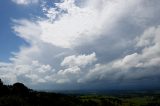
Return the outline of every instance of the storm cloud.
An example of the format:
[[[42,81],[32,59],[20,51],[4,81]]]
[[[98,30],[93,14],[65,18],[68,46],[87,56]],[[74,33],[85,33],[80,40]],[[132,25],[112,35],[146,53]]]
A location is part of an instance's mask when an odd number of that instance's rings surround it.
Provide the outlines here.
[[[89,88],[99,89],[104,88],[112,88],[115,86],[119,86],[120,88],[127,87],[141,87],[153,85],[152,87],[157,87],[160,80],[160,19],[159,13],[160,9],[159,5],[160,1],[158,0],[88,0],[66,0],[56,3],[51,7],[47,6],[47,3],[41,3],[42,11],[45,17],[40,17],[32,20],[28,19],[13,19],[13,24],[12,28],[15,34],[27,42],[28,46],[20,45],[20,50],[15,53],[15,51],[10,59],[11,63],[0,62],[0,77],[7,83],[13,83],[17,81],[21,81],[29,86],[40,90],[45,85],[46,88],[53,89],[58,89],[62,86],[64,89]]]

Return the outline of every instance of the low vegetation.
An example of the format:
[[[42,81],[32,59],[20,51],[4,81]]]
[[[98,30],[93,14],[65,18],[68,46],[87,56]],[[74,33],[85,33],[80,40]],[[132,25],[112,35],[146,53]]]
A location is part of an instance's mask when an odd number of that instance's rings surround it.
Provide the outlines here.
[[[150,94],[146,94],[140,95],[142,94],[138,94],[130,95],[132,94],[115,96],[98,95],[94,94],[95,95],[76,95],[62,94],[47,92],[41,92],[35,91],[26,87],[24,84],[20,83],[16,83],[12,85],[4,85],[2,81],[0,79],[0,106],[160,106],[160,97],[159,93]]]

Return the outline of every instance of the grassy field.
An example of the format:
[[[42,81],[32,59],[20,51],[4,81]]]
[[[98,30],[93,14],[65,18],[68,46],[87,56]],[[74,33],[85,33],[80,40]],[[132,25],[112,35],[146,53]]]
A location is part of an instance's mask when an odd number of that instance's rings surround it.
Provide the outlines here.
[[[124,95],[122,94],[114,96],[100,95],[85,95],[79,96],[79,99],[83,102],[91,102],[95,104],[97,105],[95,106],[160,106],[160,94],[158,93],[144,93],[138,92],[140,93],[136,93],[124,94]]]

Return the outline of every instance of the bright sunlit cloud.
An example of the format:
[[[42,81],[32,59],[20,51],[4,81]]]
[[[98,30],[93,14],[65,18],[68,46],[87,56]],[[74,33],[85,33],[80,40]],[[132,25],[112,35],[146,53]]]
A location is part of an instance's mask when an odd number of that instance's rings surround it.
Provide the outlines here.
[[[12,31],[19,37],[29,44],[26,46],[20,44],[20,51],[12,53],[14,55],[9,58],[11,62],[8,63],[0,62],[0,76],[6,83],[13,83],[17,81],[21,81],[31,87],[41,89],[45,84],[46,88],[53,89],[65,88],[70,89],[68,84],[78,88],[78,87],[89,88],[91,84],[92,87],[101,89],[102,86],[108,84],[103,88],[111,88],[116,83],[123,84],[127,86],[138,84],[142,85],[144,81],[152,82],[154,78],[154,83],[159,82],[160,70],[160,36],[160,20],[159,22],[160,15],[156,13],[160,12],[160,1],[154,0],[90,0],[62,0],[55,3],[51,6],[48,5],[46,1],[40,3],[42,10],[37,10],[43,12],[43,16],[31,16],[31,19],[25,18],[12,18]],[[18,4],[24,4],[37,3],[39,0],[11,0]],[[127,85],[127,81],[131,81],[130,85]]]

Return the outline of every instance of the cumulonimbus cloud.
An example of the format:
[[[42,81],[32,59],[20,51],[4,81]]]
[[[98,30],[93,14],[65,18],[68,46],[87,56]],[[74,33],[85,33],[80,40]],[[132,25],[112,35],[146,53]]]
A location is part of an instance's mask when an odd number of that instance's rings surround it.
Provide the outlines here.
[[[21,19],[20,20],[14,19],[12,28],[16,35],[25,40],[30,46],[21,46],[19,52],[13,53],[13,55],[10,59],[11,63],[0,62],[0,77],[10,84],[19,80],[28,85],[37,87],[41,84],[47,84],[56,86],[68,84],[89,84],[99,83],[99,81],[107,83],[110,81],[121,81],[125,83],[126,80],[150,79],[156,78],[160,75],[158,70],[159,66],[159,37],[159,27],[160,21],[158,21],[160,17],[157,13],[160,9],[158,5],[160,2],[156,0],[151,1],[145,0],[94,0],[80,1],[83,3],[78,3],[74,0],[66,0],[54,4],[54,7],[49,7],[43,4],[42,6],[45,17],[41,17],[35,20]],[[27,81],[33,82],[28,84]]]

